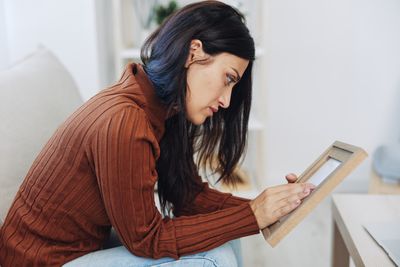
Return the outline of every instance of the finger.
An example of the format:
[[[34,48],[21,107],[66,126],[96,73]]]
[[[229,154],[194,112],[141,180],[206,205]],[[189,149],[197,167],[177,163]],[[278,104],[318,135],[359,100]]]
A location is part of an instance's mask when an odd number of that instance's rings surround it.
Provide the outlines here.
[[[292,183],[296,182],[297,178],[298,178],[295,174],[291,173],[285,176],[285,177],[288,182],[288,183]]]
[[[279,219],[286,215],[295,209],[300,205],[301,201],[296,201],[298,202],[286,202],[286,203],[282,205],[274,211],[274,216],[278,218]]]
[[[301,193],[289,196],[290,197],[285,198],[280,200],[280,203],[277,204],[278,207],[282,207],[286,205],[299,204],[301,204],[302,200],[307,196],[310,194],[306,194],[303,192],[301,192]]]
[[[283,184],[271,187],[267,189],[270,193],[271,195],[274,194],[278,193],[278,192],[290,190],[292,188],[297,187],[302,185],[300,184],[293,183],[289,183],[287,184]]]
[[[276,201],[280,201],[293,197],[300,199],[302,199],[309,195],[311,192],[311,188],[312,188],[310,184],[305,184],[301,183],[303,184],[296,184],[290,189],[286,191],[281,191],[274,196],[274,200]]]
[[[296,196],[290,196],[290,197],[282,199],[277,203],[275,205],[275,210],[278,211],[287,206],[291,207],[292,206],[296,206],[300,204],[301,202],[301,200]]]
[[[285,193],[287,194],[291,194],[290,190],[295,190],[293,191],[299,190],[301,191],[302,189],[305,190],[308,188],[309,190],[315,188],[315,186],[309,183],[288,183],[290,184],[285,184],[267,188],[266,192],[268,195],[268,196],[272,197],[275,195],[277,195],[282,192],[288,191],[290,191]]]

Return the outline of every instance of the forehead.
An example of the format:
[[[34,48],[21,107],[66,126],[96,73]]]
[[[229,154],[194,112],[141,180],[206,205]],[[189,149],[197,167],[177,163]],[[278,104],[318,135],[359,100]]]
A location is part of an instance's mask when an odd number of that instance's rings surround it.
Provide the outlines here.
[[[248,66],[249,60],[244,59],[232,54],[224,52],[219,54],[215,56],[215,63],[217,63],[220,67],[225,68],[234,68],[238,71],[240,75],[242,75]]]

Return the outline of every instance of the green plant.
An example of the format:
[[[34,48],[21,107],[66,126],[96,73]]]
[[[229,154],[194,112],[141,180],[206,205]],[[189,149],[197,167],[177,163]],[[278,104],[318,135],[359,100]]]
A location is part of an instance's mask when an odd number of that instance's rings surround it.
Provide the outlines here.
[[[155,6],[155,19],[157,24],[160,25],[164,20],[166,18],[171,14],[177,10],[179,8],[177,3],[175,0],[171,0],[166,6],[160,4]]]

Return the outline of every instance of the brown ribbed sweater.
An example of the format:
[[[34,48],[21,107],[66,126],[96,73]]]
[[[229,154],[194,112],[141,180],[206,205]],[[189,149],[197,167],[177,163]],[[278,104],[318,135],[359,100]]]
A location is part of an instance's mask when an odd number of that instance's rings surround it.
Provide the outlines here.
[[[159,142],[164,132],[164,124],[167,115],[166,108],[157,98],[152,84],[140,64],[132,64],[127,66],[120,81],[115,85],[100,92],[89,100],[68,118],[56,131],[36,158],[21,186],[10,209],[0,232],[0,262],[3,267],[14,266],[59,266],[73,259],[101,248],[112,227],[114,227],[126,248],[137,256],[156,258],[169,256],[177,259],[182,255],[195,253],[215,248],[230,240],[260,232],[256,220],[247,200],[213,190],[204,182],[193,203],[184,209],[182,216],[172,218],[162,217],[155,205],[154,198],[154,189],[157,179],[155,164],[160,153]]]

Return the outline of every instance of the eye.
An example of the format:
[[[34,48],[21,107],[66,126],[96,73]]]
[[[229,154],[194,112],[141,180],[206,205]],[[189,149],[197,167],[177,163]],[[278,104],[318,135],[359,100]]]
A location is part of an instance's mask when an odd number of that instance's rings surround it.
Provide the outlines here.
[[[236,80],[232,75],[228,74],[226,76],[227,86],[228,86],[232,83],[236,82]]]

